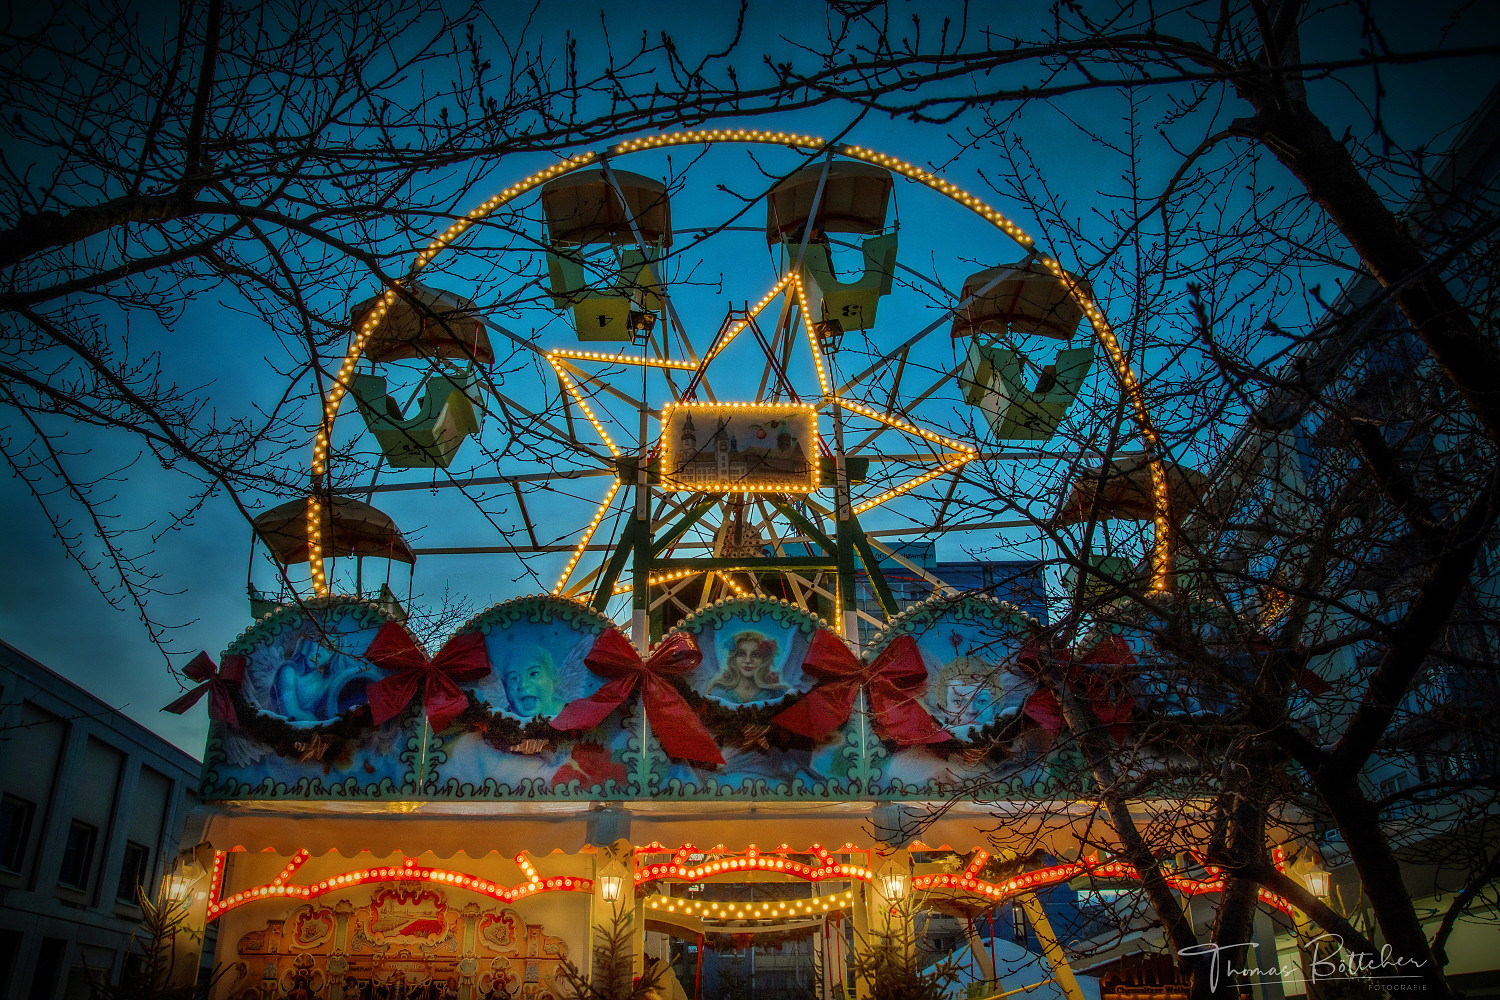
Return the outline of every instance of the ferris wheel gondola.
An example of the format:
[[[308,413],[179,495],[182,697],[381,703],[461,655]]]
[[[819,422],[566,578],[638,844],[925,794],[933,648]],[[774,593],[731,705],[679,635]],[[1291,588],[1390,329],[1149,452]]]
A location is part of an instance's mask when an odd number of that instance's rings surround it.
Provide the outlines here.
[[[980,529],[1040,532],[1048,512],[997,520],[962,471],[973,462],[1045,461],[1086,386],[1100,392],[1095,357],[1102,344],[1108,373],[1139,421],[1148,451],[1156,442],[1133,374],[1083,280],[1065,272],[1002,214],[926,170],[857,146],[829,146],[809,137],[747,132],[681,133],[627,143],[560,163],[507,188],[456,223],[417,258],[419,270],[505,207],[509,228],[540,225],[504,257],[515,263],[528,245],[540,248],[542,301],[567,318],[571,340],[620,344],[597,351],[556,344],[540,319],[532,332],[510,332],[490,314],[479,326],[510,341],[512,380],[504,389],[488,378],[463,379],[482,366],[477,348],[467,359],[426,352],[431,373],[416,413],[402,418],[373,372],[353,374],[361,359],[379,355],[386,326],[403,322],[403,296],[388,290],[363,314],[344,368],[385,467],[430,468],[441,474],[411,486],[460,493],[501,536],[494,544],[433,544],[412,553],[516,555],[531,573],[568,553],[553,592],[606,607],[626,594],[656,632],[706,603],[734,594],[770,593],[837,620],[846,633],[858,620],[879,627],[891,613],[882,574],[909,568],[934,587],[943,583],[902,548],[901,538]],[[799,161],[762,191],[774,266],[758,302],[731,305],[703,352],[694,351],[689,332],[705,328],[702,262],[722,262],[719,281],[749,292],[752,268],[742,250],[715,259],[714,248],[748,227],[694,224],[673,247],[672,199],[701,205],[704,188],[662,163],[667,180],[618,168],[616,160],[687,144],[769,143],[799,152]],[[902,179],[950,198],[1027,252],[1022,263],[979,270],[945,294],[943,279],[898,263],[896,228],[888,223],[896,186]],[[508,412],[506,455],[535,455],[540,467],[505,470],[456,460],[456,442],[479,435],[478,413],[497,406]],[[847,282],[836,274],[834,233],[855,236],[864,271]],[[682,437],[668,415],[696,405],[700,444],[691,456],[666,446]],[[593,475],[609,484],[571,532],[560,529]],[[968,344],[953,362],[938,362],[928,335],[946,327]],[[527,359],[557,382],[544,391],[513,389]],[[908,337],[912,298],[940,303],[938,317]],[[878,592],[881,607],[852,606],[856,573]],[[1035,337],[1065,342],[1048,364],[1033,364]],[[317,480],[329,475],[331,439],[320,435],[313,471]],[[319,592],[329,587],[316,537],[311,582]],[[813,422],[784,443],[792,413],[804,406]],[[1005,260],[1003,252],[965,243],[960,253]],[[1094,331],[1091,343],[1070,343],[1084,317]],[[460,420],[465,399],[477,407],[472,431]],[[838,338],[849,331],[863,334],[853,353]],[[1154,484],[1160,471],[1153,457],[1144,465]],[[385,481],[366,493],[410,487]],[[525,274],[525,263],[506,264],[505,274]],[[673,298],[691,303],[680,318]]]

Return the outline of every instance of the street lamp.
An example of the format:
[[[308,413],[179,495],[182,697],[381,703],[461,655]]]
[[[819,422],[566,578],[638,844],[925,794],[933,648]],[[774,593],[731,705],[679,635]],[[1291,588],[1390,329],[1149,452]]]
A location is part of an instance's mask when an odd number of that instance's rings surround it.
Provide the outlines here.
[[[620,899],[623,886],[623,877],[616,875],[601,875],[599,879],[601,896],[606,902],[616,902]]]
[[[888,899],[892,901],[898,901],[906,897],[908,878],[904,872],[888,870],[879,876],[882,893]]]

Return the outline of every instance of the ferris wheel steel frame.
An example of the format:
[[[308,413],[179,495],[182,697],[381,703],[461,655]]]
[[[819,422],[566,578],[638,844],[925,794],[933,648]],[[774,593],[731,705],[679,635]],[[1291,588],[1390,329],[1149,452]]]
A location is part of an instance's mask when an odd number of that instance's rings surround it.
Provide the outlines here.
[[[649,614],[704,578],[702,599],[710,597],[715,579],[736,595],[746,593],[729,575],[737,571],[780,572],[799,599],[814,592],[835,599],[840,612],[834,626],[849,640],[859,619],[884,624],[853,607],[855,561],[865,564],[877,601],[888,617],[897,605],[877,566],[876,551],[936,586],[942,581],[874,537],[914,533],[911,529],[861,530],[857,517],[940,476],[955,473],[930,533],[1027,525],[1026,520],[949,524],[945,518],[964,467],[972,461],[1055,457],[1037,448],[984,451],[843,397],[867,377],[894,363],[903,372],[910,350],[1005,276],[1001,274],[837,387],[829,377],[800,269],[812,227],[806,228],[795,260],[755,306],[721,328],[700,359],[663,283],[658,290],[665,318],[660,340],[648,329],[643,344],[657,356],[544,347],[498,326],[507,340],[545,362],[557,376],[569,429],[576,406],[609,452],[607,457],[503,393],[485,376],[498,405],[515,410],[606,468],[469,478],[445,483],[379,484],[339,493],[510,485],[520,499],[520,485],[613,475],[615,480],[575,545],[542,545],[522,500],[521,508],[531,545],[433,547],[413,550],[418,554],[570,552],[569,561],[551,593],[585,599],[601,612],[611,597],[632,593],[632,637],[643,650],[649,643]],[[675,402],[698,391],[714,401],[706,369],[742,332],[751,327],[771,363],[762,371],[762,395],[773,373],[785,380],[800,318],[822,392],[816,405],[834,415],[834,503],[831,509],[807,495],[801,499],[818,517],[834,520],[833,537],[775,495],[752,490],[686,494],[686,500],[651,512],[647,417],[662,413],[645,400],[645,376],[654,368],[665,375]],[[1037,250],[1033,238],[990,205],[932,172],[864,147],[790,133],[755,130],[697,130],[634,139],[564,159],[500,191],[448,227],[418,253],[404,283],[410,285],[442,251],[503,206],[555,179],[594,164],[626,202],[609,160],[628,153],[686,145],[767,144],[808,152],[825,161],[812,206],[818,205],[834,155],[884,168],[941,194],[1001,231],[1061,283],[1088,321],[1146,446],[1155,510],[1150,589],[1165,592],[1171,575],[1167,475],[1160,444],[1136,376],[1097,302],[1055,259]],[[798,534],[770,540],[778,552],[793,544],[824,550],[821,556],[746,559],[716,556],[674,559],[665,554],[713,507],[731,505],[736,491],[741,503],[759,506],[765,526],[774,522],[767,505],[797,528]],[[306,525],[311,582],[316,596],[330,594],[322,535],[322,499],[330,461],[332,426],[366,344],[401,292],[391,285],[363,318],[323,403],[313,450]],[[851,450],[859,451],[893,429],[953,451],[871,456],[880,463],[913,460],[938,464],[858,505],[850,502],[843,419],[846,411],[877,424]],[[601,390],[640,412],[640,430],[634,455],[625,454],[587,402]],[[586,364],[641,367],[643,398],[637,399],[582,367]],[[632,494],[620,535],[613,544],[592,544],[618,495],[629,486]],[[566,585],[586,553],[609,552],[609,558],[570,587]],[[783,303],[768,342],[756,324],[756,317],[780,296]],[[927,399],[958,372],[939,371],[933,385],[908,402],[908,407]],[[668,358],[669,334],[675,331],[686,359]],[[835,593],[818,583],[817,572],[834,572]],[[692,373],[685,391],[670,378],[673,372]],[[633,216],[629,225],[642,252],[647,246]],[[628,561],[632,583],[615,588]],[[665,535],[655,532],[661,513]],[[663,589],[654,603],[651,588]]]

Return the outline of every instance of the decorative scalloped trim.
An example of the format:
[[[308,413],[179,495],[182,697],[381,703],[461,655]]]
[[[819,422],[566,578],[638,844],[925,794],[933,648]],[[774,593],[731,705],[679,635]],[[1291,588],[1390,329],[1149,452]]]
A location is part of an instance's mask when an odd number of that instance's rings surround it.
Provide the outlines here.
[[[253,634],[257,637],[272,625],[279,625],[295,620],[306,620],[307,616],[303,611],[321,611],[342,606],[352,607],[378,617],[369,624],[378,624],[398,620],[374,602],[353,595],[330,595],[310,598],[282,606],[261,616],[244,629],[226,648],[220,656],[247,652],[253,644],[250,638]]]
[[[783,618],[788,617],[799,619],[798,624],[809,624],[813,630],[820,629],[835,631],[826,620],[797,606],[788,600],[761,596],[746,598],[721,599],[694,610],[676,626],[663,635],[663,640],[676,632],[695,636],[701,633],[709,623],[718,624],[730,619],[733,608],[746,607],[760,607],[771,613],[773,620],[784,623]]]
[[[590,620],[601,627],[601,631],[611,629],[623,632],[620,626],[611,619],[590,605],[572,598],[549,594],[535,594],[511,598],[493,605],[474,615],[454,632],[449,639],[491,624],[486,618],[500,617],[504,611],[526,602],[535,601],[568,606],[577,611],[577,617]],[[521,618],[507,616],[513,622]]]
[[[887,623],[885,627],[871,638],[865,658],[873,658],[896,636],[910,633],[912,624],[919,621],[929,624],[940,619],[943,610],[970,602],[990,607],[1016,623],[1028,628],[1039,630],[1044,626],[1017,605],[980,592],[970,591],[953,596],[937,594],[907,609]]]

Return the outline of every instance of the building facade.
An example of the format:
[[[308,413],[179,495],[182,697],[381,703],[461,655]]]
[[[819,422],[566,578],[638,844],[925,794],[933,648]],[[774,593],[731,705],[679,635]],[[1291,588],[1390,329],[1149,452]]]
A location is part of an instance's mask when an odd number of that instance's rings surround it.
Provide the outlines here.
[[[141,918],[137,891],[152,895],[174,862],[200,778],[198,761],[10,645],[0,641],[0,882],[0,996],[28,1000],[77,1000],[90,996],[89,979],[117,976],[127,960],[131,936]]]

